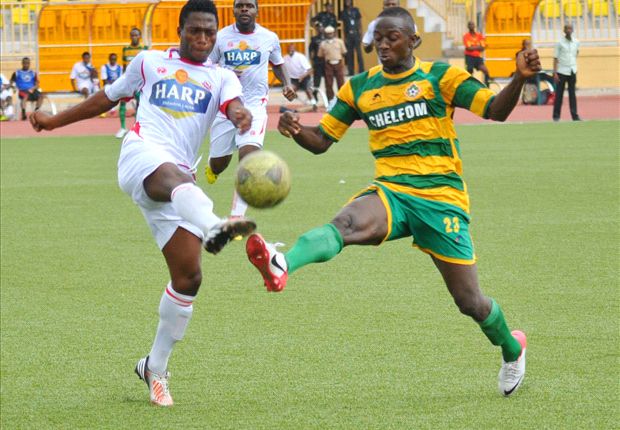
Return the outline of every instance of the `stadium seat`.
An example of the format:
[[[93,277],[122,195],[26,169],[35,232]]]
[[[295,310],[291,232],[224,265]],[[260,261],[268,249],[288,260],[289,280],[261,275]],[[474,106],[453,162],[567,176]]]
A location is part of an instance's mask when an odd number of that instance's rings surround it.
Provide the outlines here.
[[[605,16],[609,16],[609,8],[607,0],[589,0],[588,5],[591,15],[599,17]]]
[[[510,23],[514,15],[513,10],[513,3],[494,3],[493,13],[495,24],[495,26],[500,32],[506,30]]]
[[[516,13],[517,20],[520,31],[528,31],[530,27],[534,11],[534,6],[530,3],[526,3],[522,2],[517,4]]]
[[[113,21],[112,11],[104,10],[96,10],[93,16],[92,24],[95,37],[100,40],[107,39],[106,35],[111,36],[112,31]]]
[[[65,33],[68,38],[73,39],[80,39],[82,31],[85,27],[85,15],[83,11],[77,10],[79,11],[71,11],[64,15],[64,19]]]
[[[543,0],[539,5],[539,10],[543,17],[548,18],[559,18],[561,15],[561,8],[559,3],[555,0]]]
[[[583,8],[581,2],[578,0],[566,0],[563,4],[563,10],[566,17],[570,17],[572,18],[577,17],[581,17],[583,13]]]
[[[22,25],[28,25],[33,23],[30,17],[30,9],[26,7],[12,7],[11,10],[11,18],[13,24]]]

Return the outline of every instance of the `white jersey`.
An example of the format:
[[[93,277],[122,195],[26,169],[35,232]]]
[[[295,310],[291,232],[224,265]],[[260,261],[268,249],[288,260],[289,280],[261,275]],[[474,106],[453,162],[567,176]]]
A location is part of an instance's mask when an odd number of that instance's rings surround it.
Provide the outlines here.
[[[280,65],[284,63],[278,37],[275,33],[257,24],[254,31],[248,34],[240,32],[234,23],[220,30],[217,35],[217,40],[210,57],[214,63],[218,63],[222,66],[235,72],[239,79],[243,88],[243,99],[246,106],[257,106],[266,105],[268,97],[268,64]]]
[[[131,62],[122,76],[105,90],[107,97],[113,101],[132,96],[136,91],[140,91],[140,107],[137,112],[136,124],[132,130],[148,144],[160,145],[177,158],[191,165],[195,162],[199,150],[219,109],[224,110],[228,102],[242,95],[242,88],[234,73],[211,63],[195,63],[180,58],[178,49],[172,48],[166,51],[142,51]]]

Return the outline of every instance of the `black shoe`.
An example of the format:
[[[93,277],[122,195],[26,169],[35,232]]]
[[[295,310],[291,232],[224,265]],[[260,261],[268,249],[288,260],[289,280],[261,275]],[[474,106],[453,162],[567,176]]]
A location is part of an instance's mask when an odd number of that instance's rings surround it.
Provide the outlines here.
[[[582,121],[580,117],[578,116],[572,119],[574,121]]]
[[[558,118],[553,118],[554,123],[555,122],[559,122],[561,120]]]

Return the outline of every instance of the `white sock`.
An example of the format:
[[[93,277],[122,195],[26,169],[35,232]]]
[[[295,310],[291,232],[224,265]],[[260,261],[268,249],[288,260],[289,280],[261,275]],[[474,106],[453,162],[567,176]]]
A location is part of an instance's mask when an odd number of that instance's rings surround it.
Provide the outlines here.
[[[209,197],[197,186],[191,183],[185,183],[176,187],[171,194],[171,202],[178,215],[187,221],[201,229],[205,235],[213,226],[221,221],[213,212],[213,203]]]
[[[240,197],[236,191],[235,191],[233,195],[232,207],[231,212],[231,216],[244,216],[247,210],[248,206],[246,202]]]
[[[160,318],[154,342],[150,352],[148,364],[149,370],[159,374],[165,373],[167,368],[169,358],[175,343],[183,338],[193,311],[193,301],[195,297],[180,294],[172,289],[171,283],[169,283],[161,298],[159,309]]]

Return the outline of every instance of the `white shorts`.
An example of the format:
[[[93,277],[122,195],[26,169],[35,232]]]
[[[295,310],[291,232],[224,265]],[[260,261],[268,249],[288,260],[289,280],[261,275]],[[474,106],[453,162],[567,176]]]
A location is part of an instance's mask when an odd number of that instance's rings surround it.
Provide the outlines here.
[[[79,92],[81,92],[85,87],[88,91],[88,94],[92,94],[97,91],[98,88],[92,80],[82,80],[78,79],[77,81],[76,79],[76,86]]]
[[[237,128],[225,117],[218,114],[211,128],[209,158],[217,158],[232,154],[234,150],[247,145],[253,145],[262,148],[266,131],[267,119],[267,112],[264,106],[250,108],[253,118],[250,130],[243,134],[239,134]]]
[[[0,99],[1,101],[5,101],[7,99],[12,96],[12,94],[10,90],[6,89],[0,91]]]
[[[165,147],[154,144],[150,144],[141,139],[136,133],[130,132],[125,139],[122,146],[118,164],[118,180],[120,188],[127,193],[140,208],[160,249],[162,249],[171,238],[177,229],[181,227],[190,232],[202,240],[204,236],[202,231],[197,227],[181,218],[173,208],[171,202],[158,202],[153,200],[147,195],[143,185],[144,180],[160,166],[165,163],[172,163],[191,174],[190,167],[167,151]]]

